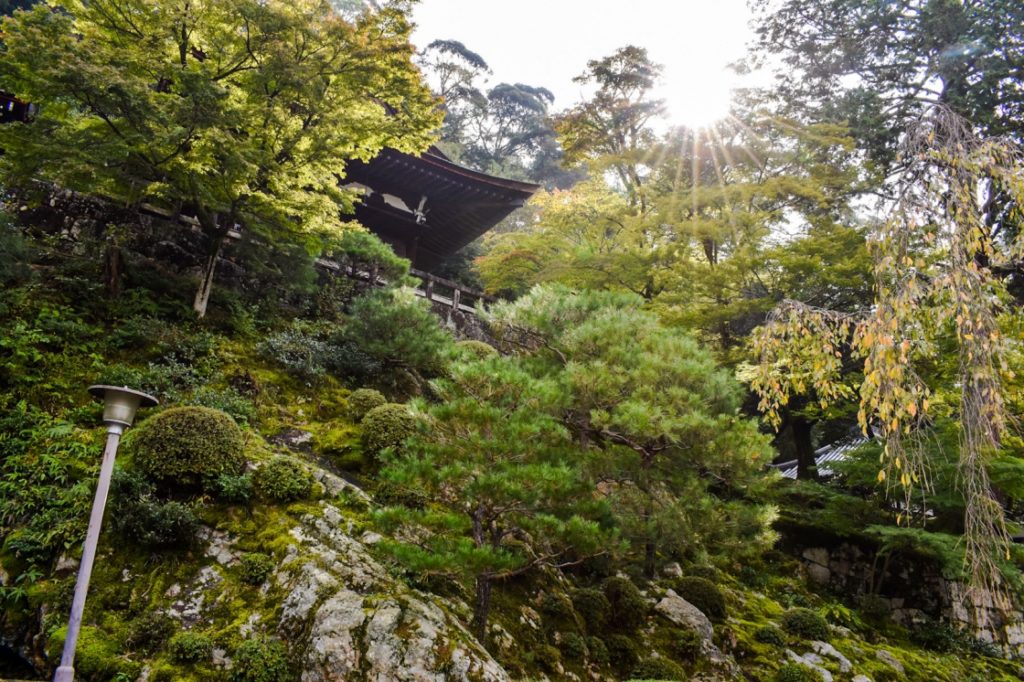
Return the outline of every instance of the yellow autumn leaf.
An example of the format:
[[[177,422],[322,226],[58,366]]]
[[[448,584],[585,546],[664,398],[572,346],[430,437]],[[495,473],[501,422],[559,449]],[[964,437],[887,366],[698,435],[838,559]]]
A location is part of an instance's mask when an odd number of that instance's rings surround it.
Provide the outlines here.
[[[885,470],[883,469],[879,471],[877,478],[878,482],[884,482],[886,477]]]

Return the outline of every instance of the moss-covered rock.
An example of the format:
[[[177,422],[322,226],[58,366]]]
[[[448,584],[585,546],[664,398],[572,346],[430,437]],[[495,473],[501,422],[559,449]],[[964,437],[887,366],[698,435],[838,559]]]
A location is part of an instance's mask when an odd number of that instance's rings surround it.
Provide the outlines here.
[[[168,485],[196,485],[206,480],[211,480],[221,475],[238,473],[245,463],[243,434],[230,415],[219,410],[194,406],[172,408],[159,413],[141,423],[132,433],[126,444],[132,456],[134,465],[152,480]]]
[[[831,630],[825,618],[816,612],[807,608],[797,607],[787,610],[782,618],[782,627],[791,634],[807,640],[829,640]]]

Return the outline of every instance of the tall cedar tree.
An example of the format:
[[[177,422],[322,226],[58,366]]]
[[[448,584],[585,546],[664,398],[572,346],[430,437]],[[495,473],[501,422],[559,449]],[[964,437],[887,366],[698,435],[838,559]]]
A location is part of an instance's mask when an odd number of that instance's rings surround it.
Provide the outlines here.
[[[4,19],[0,87],[40,105],[33,123],[0,127],[1,169],[5,183],[45,179],[69,188],[132,203],[148,201],[195,214],[208,245],[193,306],[198,316],[204,316],[225,238],[233,228],[271,243],[280,240],[309,240],[314,233],[340,231],[339,211],[351,209],[354,197],[338,187],[348,160],[371,158],[384,146],[412,152],[426,148],[440,122],[434,100],[413,65],[407,17],[397,8],[367,10],[349,21],[337,15],[326,0],[64,0]]]

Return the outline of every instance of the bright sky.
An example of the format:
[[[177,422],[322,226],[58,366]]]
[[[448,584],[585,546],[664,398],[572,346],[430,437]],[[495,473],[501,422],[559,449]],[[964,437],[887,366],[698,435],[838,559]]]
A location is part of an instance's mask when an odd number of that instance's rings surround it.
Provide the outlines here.
[[[418,25],[412,41],[421,48],[436,39],[457,39],[484,58],[493,70],[489,85],[505,81],[546,87],[556,95],[554,110],[561,110],[581,99],[581,89],[571,79],[584,71],[587,60],[605,57],[624,45],[633,44],[646,48],[653,61],[664,65],[664,87],[657,95],[667,101],[672,122],[697,126],[711,123],[727,114],[729,89],[736,86],[735,77],[726,70],[727,65],[742,56],[749,36],[747,0],[502,0],[421,0],[412,17]]]

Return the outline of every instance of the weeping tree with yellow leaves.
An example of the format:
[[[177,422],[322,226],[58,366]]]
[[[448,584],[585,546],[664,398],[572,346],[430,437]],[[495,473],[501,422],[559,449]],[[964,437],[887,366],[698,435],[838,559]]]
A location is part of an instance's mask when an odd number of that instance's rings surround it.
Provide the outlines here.
[[[925,379],[927,368],[955,353],[952,387],[944,394],[955,396],[948,411],[958,424],[959,487],[965,503],[963,546],[967,572],[974,588],[1002,594],[1000,562],[1010,557],[1009,540],[1003,509],[993,492],[987,466],[1008,434],[1011,420],[1006,403],[1006,383],[1014,378],[1008,363],[1014,347],[1002,331],[1009,313],[1006,275],[1019,269],[1024,243],[1020,231],[1024,193],[1024,152],[1009,140],[978,138],[966,121],[941,106],[932,110],[905,136],[901,148],[902,167],[888,211],[888,219],[877,226],[868,242],[874,261],[874,304],[867,314],[851,315],[786,301],[754,335],[753,344],[760,361],[751,382],[768,422],[778,427],[781,410],[792,397],[812,395],[824,405],[859,394],[860,427],[884,441],[877,479],[899,501],[898,523],[923,519],[930,487],[930,433],[935,421],[936,390]],[[863,360],[863,377],[859,389],[849,384],[846,372],[851,358]]]

